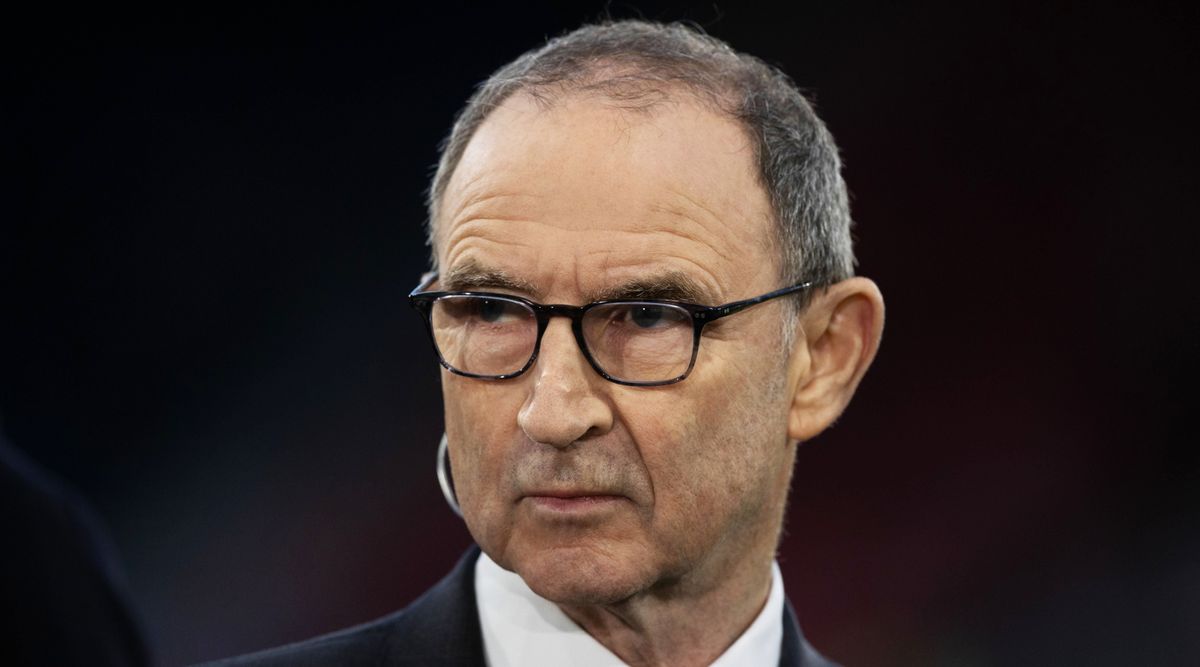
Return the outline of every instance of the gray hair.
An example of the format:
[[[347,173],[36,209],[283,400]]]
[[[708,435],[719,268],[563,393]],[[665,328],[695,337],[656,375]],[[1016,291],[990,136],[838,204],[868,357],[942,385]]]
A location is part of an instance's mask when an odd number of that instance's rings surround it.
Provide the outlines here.
[[[548,106],[554,97],[572,93],[596,93],[627,110],[647,110],[679,90],[740,123],[752,140],[760,182],[769,196],[781,250],[781,279],[788,285],[807,281],[824,286],[852,276],[854,265],[848,197],[837,148],[831,134],[789,77],[756,57],[734,51],[728,44],[684,24],[662,24],[631,20],[584,26],[516,58],[481,84],[455,119],[452,130],[442,144],[440,160],[427,196],[429,244],[433,248],[438,208],[449,181],[472,136],[495,108],[519,91]]]

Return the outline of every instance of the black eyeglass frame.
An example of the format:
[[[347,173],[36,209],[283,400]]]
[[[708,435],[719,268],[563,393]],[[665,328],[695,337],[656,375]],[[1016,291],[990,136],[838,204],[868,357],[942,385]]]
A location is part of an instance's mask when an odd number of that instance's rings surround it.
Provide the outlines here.
[[[580,306],[561,304],[541,304],[519,296],[482,291],[423,291],[439,278],[436,272],[426,273],[420,283],[408,296],[410,304],[422,317],[441,366],[460,376],[489,380],[503,380],[519,377],[537,361],[543,336],[552,317],[566,317],[571,320],[571,327],[578,346],[591,367],[606,380],[620,385],[646,387],[670,385],[686,379],[694,367],[703,329],[707,324],[773,299],[810,289],[814,283],[807,282],[783,288],[754,297],[717,306],[707,306],[672,300],[616,299],[593,302]],[[693,342],[690,360],[686,369],[682,374],[672,379],[651,381],[630,381],[617,378],[605,372],[590,352],[583,333],[583,318],[587,311],[596,307],[615,304],[676,306],[686,311],[692,316],[693,330]],[[496,375],[475,374],[455,368],[445,360],[437,344],[431,317],[433,304],[441,298],[463,296],[481,297],[519,303],[533,310],[537,323],[537,336],[531,356],[523,367],[511,373]]]

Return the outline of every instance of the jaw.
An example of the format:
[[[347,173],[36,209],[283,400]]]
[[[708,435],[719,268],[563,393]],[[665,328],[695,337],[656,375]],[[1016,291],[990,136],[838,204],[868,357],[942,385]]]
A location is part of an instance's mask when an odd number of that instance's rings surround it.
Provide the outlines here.
[[[479,543],[500,566],[516,573],[539,595],[560,605],[601,605],[616,604],[656,586],[666,564],[650,543],[644,539],[640,518],[628,500],[614,503],[615,507],[603,508],[593,516],[562,517],[524,500],[502,546],[493,553],[483,541]]]
[[[516,560],[514,570],[535,593],[563,607],[603,607],[619,605],[642,594],[655,585],[655,567],[645,564],[640,567],[626,555],[617,553],[619,550],[588,544],[539,551],[531,554],[522,554]]]

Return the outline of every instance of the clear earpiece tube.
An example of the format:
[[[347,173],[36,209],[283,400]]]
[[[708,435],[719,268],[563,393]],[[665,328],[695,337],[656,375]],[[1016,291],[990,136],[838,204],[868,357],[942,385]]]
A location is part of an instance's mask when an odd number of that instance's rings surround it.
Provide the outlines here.
[[[447,436],[443,433],[438,447],[436,472],[440,488],[446,501],[455,514],[462,518],[462,513],[455,494],[449,463]]]

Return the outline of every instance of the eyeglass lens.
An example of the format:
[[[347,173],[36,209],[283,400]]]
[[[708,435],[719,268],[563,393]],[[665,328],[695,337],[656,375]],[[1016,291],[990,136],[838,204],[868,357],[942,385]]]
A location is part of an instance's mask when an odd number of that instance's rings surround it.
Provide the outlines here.
[[[676,379],[687,372],[692,357],[694,329],[691,315],[686,309],[669,304],[642,302],[597,305],[586,310],[582,322],[583,340],[595,364],[609,376],[626,382],[658,382]],[[499,298],[449,294],[434,301],[430,317],[434,339],[444,362],[456,370],[474,375],[489,376],[511,375],[523,369],[536,351],[538,332],[537,315],[527,304]]]

